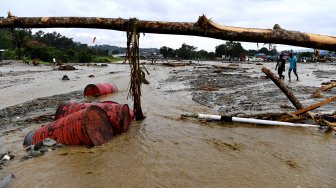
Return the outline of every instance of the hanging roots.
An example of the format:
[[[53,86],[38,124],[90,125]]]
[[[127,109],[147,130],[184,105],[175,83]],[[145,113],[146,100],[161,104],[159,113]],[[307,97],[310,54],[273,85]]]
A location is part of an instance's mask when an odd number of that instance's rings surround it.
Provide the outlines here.
[[[139,51],[139,42],[140,34],[137,30],[137,26],[136,25],[138,20],[135,18],[129,20],[129,22],[127,30],[127,44],[126,57],[125,61],[128,61],[130,65],[131,71],[131,75],[130,86],[129,90],[128,97],[130,96],[133,98],[134,102],[134,108],[135,116],[136,120],[140,120],[144,118],[141,107],[141,92],[142,76],[142,72],[140,68],[139,57],[140,56]]]

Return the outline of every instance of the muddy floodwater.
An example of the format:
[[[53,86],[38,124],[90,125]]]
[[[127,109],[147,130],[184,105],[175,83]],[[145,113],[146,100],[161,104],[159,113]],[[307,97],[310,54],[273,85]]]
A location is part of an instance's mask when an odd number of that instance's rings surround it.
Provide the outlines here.
[[[233,115],[238,113],[251,114],[270,112],[292,112],[296,110],[282,92],[260,71],[263,65],[274,72],[275,62],[263,63],[259,65],[247,63],[197,62],[191,65],[178,67],[163,66],[159,63],[145,65],[150,74],[145,77],[151,84],[142,86],[142,108],[146,118],[142,121],[133,121],[128,132],[114,138],[102,146],[89,148],[82,146],[69,146],[49,152],[42,156],[23,161],[19,160],[26,153],[22,145],[25,135],[31,130],[51,121],[58,104],[65,101],[104,101],[111,100],[132,105],[131,99],[127,99],[129,83],[129,66],[125,64],[111,64],[106,67],[77,65],[75,71],[59,71],[50,66],[34,67],[13,62],[0,67],[0,124],[0,154],[10,151],[15,155],[14,159],[5,163],[0,171],[0,177],[12,174],[16,177],[8,187],[227,187],[336,187],[336,133],[326,133],[323,129],[313,128],[270,126],[261,126],[250,124],[222,123],[179,117],[185,113],[204,113]],[[288,82],[287,71],[285,82],[305,107],[326,98],[311,98],[310,95],[325,82],[336,80],[336,64],[300,64],[298,66],[299,81],[292,75],[292,82]],[[113,82],[117,85],[120,92],[95,99],[83,98],[83,89],[89,83]],[[331,103],[313,111],[327,113],[335,111],[336,103]],[[336,88],[322,93],[324,97],[336,96]],[[68,75],[70,81],[61,81],[62,75]],[[37,120],[38,115],[46,118]]]

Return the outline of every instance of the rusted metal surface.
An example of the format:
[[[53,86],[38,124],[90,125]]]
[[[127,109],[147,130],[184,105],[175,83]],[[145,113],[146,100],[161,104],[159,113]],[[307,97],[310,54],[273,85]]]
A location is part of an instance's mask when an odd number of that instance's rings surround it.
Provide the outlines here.
[[[87,96],[92,96],[97,97],[99,96],[108,94],[117,92],[118,90],[116,85],[111,83],[99,83],[95,84],[90,84],[85,87],[84,91],[84,95]]]
[[[47,138],[51,138],[55,140],[59,143],[70,145],[88,145],[86,146],[102,145],[113,137],[113,130],[109,118],[104,110],[96,106],[93,106],[86,109],[76,112],[45,125],[33,132],[29,132],[25,138],[24,145],[36,144],[42,141]]]
[[[92,106],[97,106],[103,109],[107,114],[111,123],[112,128],[114,133],[114,135],[118,135],[128,130],[131,120],[131,113],[134,114],[130,110],[128,106],[129,105],[109,102],[103,103],[82,103],[70,102],[68,103],[64,103],[58,106],[55,116],[55,119],[59,119],[67,116],[77,112],[78,111],[88,108]]]

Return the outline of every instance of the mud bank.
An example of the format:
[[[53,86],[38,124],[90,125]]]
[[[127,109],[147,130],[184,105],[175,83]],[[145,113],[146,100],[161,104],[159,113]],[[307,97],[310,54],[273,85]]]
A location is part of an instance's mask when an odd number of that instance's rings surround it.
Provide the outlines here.
[[[273,70],[274,63],[264,63],[259,66],[255,64],[240,63],[230,64],[227,63],[217,66],[206,64],[190,67],[186,69],[175,70],[171,73],[176,74],[165,81],[175,83],[183,82],[187,90],[191,91],[193,100],[203,105],[216,109],[219,113],[223,113],[231,115],[237,113],[252,114],[274,112],[294,111],[295,108],[277,86],[260,71],[261,67],[265,66]],[[336,74],[331,74],[336,71],[336,66],[328,64],[319,64],[318,67],[314,64],[302,64],[298,66],[300,80],[296,82],[296,77],[293,82],[288,82],[288,75],[285,71],[285,82],[304,106],[307,106],[320,101],[321,99],[312,98],[311,96],[314,91],[321,86],[321,83],[332,80],[336,78]],[[332,111],[336,110],[332,104],[324,107],[319,108],[319,111]],[[326,92],[325,97],[336,95],[336,89]]]
[[[69,146],[23,162],[17,160],[23,155],[22,142],[26,133],[48,121],[49,114],[55,111],[58,103],[67,99],[83,101],[82,90],[88,82],[114,82],[118,87],[120,92],[95,99],[100,101],[111,100],[132,105],[132,101],[127,99],[129,78],[129,67],[122,65],[109,65],[106,69],[91,67],[69,73],[70,79],[76,79],[71,89],[71,82],[63,82],[59,80],[65,72],[53,71],[43,76],[53,83],[54,87],[47,87],[50,83],[35,79],[23,86],[16,85],[0,90],[5,96],[8,91],[16,100],[7,100],[2,105],[1,115],[6,116],[0,136],[3,152],[11,150],[18,158],[6,164],[0,172],[1,177],[12,174],[17,178],[9,185],[13,187],[59,187],[62,181],[62,187],[221,187],[334,187],[336,181],[334,177],[336,141],[334,134],[327,134],[321,130],[313,128],[281,127],[266,127],[246,124],[220,123],[179,118],[181,114],[187,112],[225,114],[233,114],[238,112],[255,113],[285,111],[294,109],[282,109],[279,105],[285,103],[292,106],[271,81],[264,78],[260,70],[262,65],[242,63],[234,66],[217,62],[203,62],[201,64],[179,67],[169,67],[159,64],[145,65],[150,74],[145,77],[151,84],[142,86],[142,107],[147,118],[140,122],[133,122],[128,132],[113,139],[100,147],[87,148],[82,146]],[[312,71],[326,71],[335,70],[334,65],[320,64],[317,68],[314,64],[298,65],[301,81],[288,83],[294,93],[305,106],[321,100],[308,97],[323,82],[335,79],[335,75],[330,75],[326,78],[316,78],[320,73]],[[25,90],[30,87],[35,88],[37,84],[51,90],[46,93]],[[47,115],[39,121],[17,121],[15,117],[37,120],[33,117]],[[275,63],[262,63],[273,71]],[[321,109],[327,111],[333,110],[334,106],[329,105]],[[335,94],[335,90],[322,93],[327,96]],[[94,81],[87,78],[90,74],[95,74]],[[212,65],[228,67],[234,68],[217,68]],[[19,91],[25,91],[27,96],[22,95]],[[40,73],[30,77],[41,77]]]

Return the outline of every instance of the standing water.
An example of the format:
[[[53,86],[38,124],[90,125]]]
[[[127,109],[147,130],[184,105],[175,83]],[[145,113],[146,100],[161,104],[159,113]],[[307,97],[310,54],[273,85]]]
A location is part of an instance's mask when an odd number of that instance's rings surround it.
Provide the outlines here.
[[[213,108],[209,108],[194,102],[188,89],[183,90],[183,84],[178,82],[171,84],[162,82],[170,72],[171,68],[157,66],[148,68],[151,74],[149,78],[150,85],[142,85],[142,107],[146,118],[142,121],[133,121],[129,131],[114,138],[102,146],[89,148],[81,146],[69,146],[23,162],[14,162],[3,170],[0,174],[14,173],[16,177],[15,181],[10,185],[14,187],[334,187],[336,182],[335,174],[336,170],[334,150],[336,151],[336,137],[315,128],[289,127],[275,127],[244,124],[219,123],[180,118],[180,115],[187,112],[216,113]],[[132,106],[131,100],[126,100],[129,72],[106,78],[118,86],[119,92],[112,95],[101,97],[101,101],[113,100],[120,103],[124,102]],[[168,92],[162,91],[166,88],[174,89],[175,83],[177,88],[181,89],[177,92]],[[190,67],[183,67],[182,69],[190,69]]]

